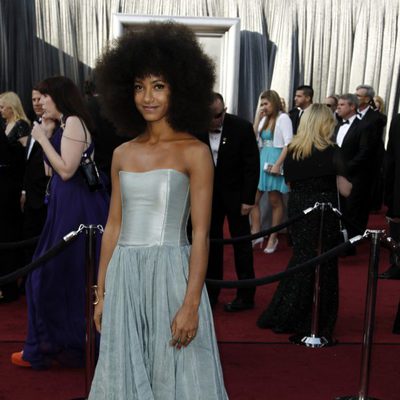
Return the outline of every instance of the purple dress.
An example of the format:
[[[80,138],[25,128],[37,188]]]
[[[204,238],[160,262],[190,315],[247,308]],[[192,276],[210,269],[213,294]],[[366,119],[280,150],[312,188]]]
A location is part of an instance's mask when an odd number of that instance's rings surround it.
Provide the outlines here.
[[[26,294],[28,306],[28,333],[23,352],[23,359],[30,362],[33,368],[47,368],[55,360],[65,365],[74,366],[83,366],[85,342],[85,237],[82,233],[60,253],[29,274],[26,284]],[[37,247],[32,260],[37,259],[55,245],[68,233],[78,228],[80,224],[105,225],[109,206],[109,197],[105,189],[91,193],[79,170],[69,179],[65,181],[53,170],[53,175],[50,181],[47,218]],[[60,151],[63,129],[59,128],[55,132],[51,139],[51,143],[60,155]],[[101,235],[97,235],[97,262],[99,254]],[[93,143],[86,152],[90,154],[93,150]]]

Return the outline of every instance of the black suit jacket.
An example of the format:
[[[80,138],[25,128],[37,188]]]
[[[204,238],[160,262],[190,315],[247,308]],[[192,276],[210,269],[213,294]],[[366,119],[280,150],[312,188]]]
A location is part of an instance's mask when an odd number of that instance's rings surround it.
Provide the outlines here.
[[[378,111],[369,108],[364,116],[361,121],[361,129],[368,131],[370,138],[370,143],[371,151],[375,154],[380,151],[384,150],[383,139],[383,132],[387,122],[387,115],[383,114]]]
[[[29,155],[26,161],[25,171],[23,183],[23,188],[26,192],[26,199],[25,208],[38,209],[44,206],[44,197],[49,177],[45,175],[42,147],[36,142],[35,142]],[[28,151],[32,137],[29,136],[26,148],[26,153]]]
[[[215,168],[214,181],[214,197],[217,196],[222,200],[225,205],[237,207],[241,204],[254,204],[259,178],[260,169],[259,152],[252,124],[246,120],[230,114],[226,114],[224,120],[219,149],[217,164]],[[200,135],[201,140],[210,146],[208,132]]]
[[[300,121],[300,110],[296,107],[292,109],[291,109],[288,114],[292,122],[293,131],[293,135],[294,135],[298,132],[297,131]]]
[[[387,216],[392,217],[400,217],[400,114],[397,114],[392,120],[389,132],[389,139],[385,156],[385,166],[384,170],[385,182],[385,203],[388,207]]]

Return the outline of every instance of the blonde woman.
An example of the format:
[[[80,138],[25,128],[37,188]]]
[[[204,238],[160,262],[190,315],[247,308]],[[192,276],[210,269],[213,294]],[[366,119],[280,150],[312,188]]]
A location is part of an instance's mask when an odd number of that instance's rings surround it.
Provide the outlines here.
[[[385,103],[382,97],[378,95],[376,95],[373,99],[375,106],[376,110],[382,113],[383,114],[385,114]]]
[[[8,140],[11,143],[18,141],[24,146],[26,146],[27,138],[30,132],[30,122],[23,109],[21,101],[17,94],[13,92],[6,92],[0,95],[0,113],[5,122],[4,126],[4,130]]]
[[[277,92],[272,90],[268,90],[261,93],[259,109],[255,119],[254,126],[260,149],[260,176],[256,198],[255,206],[251,213],[252,229],[252,233],[256,233],[260,231],[260,218],[259,203],[263,192],[268,191],[268,198],[272,211],[272,226],[276,226],[282,222],[284,211],[284,206],[282,194],[288,192],[288,188],[284,181],[283,172],[283,163],[286,157],[287,147],[291,140],[293,135],[292,124],[288,115],[282,112],[282,106],[281,99]],[[264,253],[269,254],[275,252],[278,244],[278,240],[277,233],[272,233],[269,237]],[[253,246],[263,243],[263,238],[259,238],[253,242]]]
[[[1,119],[0,128],[0,219],[1,223],[0,238],[0,242],[16,241],[20,240],[22,217],[19,200],[21,193],[24,168],[24,147],[30,131],[30,124],[22,107],[21,101],[16,93],[12,92],[5,92],[0,95],[0,115]],[[22,259],[19,259],[20,252],[15,250],[3,250],[0,255],[1,274],[6,274],[11,272],[22,264]],[[18,296],[18,285],[14,282],[0,287],[0,303],[16,300]]]
[[[302,117],[297,134],[288,147],[288,153],[284,164],[285,178],[290,187],[288,206],[288,217],[292,218],[308,207],[312,207],[317,202],[330,203],[336,207],[337,201],[337,182],[342,195],[349,195],[352,185],[341,174],[343,170],[338,148],[331,139],[335,123],[334,115],[325,104],[313,104]],[[313,269],[282,279],[276,291],[271,303],[258,320],[258,327],[269,328],[278,333],[286,333],[305,334],[310,333],[314,275]],[[338,279],[337,258],[331,258],[321,269],[321,285],[319,333],[327,338],[332,335],[336,320],[338,305]],[[314,212],[292,225],[293,254],[288,269],[317,256],[320,216],[319,212]],[[324,219],[323,244],[322,251],[325,252],[336,245],[339,239],[339,223],[333,213],[326,212]]]

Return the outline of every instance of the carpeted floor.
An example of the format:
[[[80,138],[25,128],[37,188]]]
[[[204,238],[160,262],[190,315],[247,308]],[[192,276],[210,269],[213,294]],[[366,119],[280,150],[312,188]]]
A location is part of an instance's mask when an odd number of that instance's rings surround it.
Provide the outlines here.
[[[360,244],[357,256],[340,259],[340,309],[335,335],[339,342],[336,346],[320,349],[311,349],[290,344],[287,335],[279,335],[256,327],[255,320],[272,297],[276,284],[259,287],[256,293],[256,309],[231,315],[223,311],[223,303],[234,297],[234,290],[223,290],[214,314],[227,390],[231,400],[326,400],[345,395],[358,396],[365,296],[369,253],[369,242]],[[76,370],[57,368],[47,371],[33,371],[14,367],[9,362],[10,353],[21,349],[26,330],[26,316],[25,303],[23,298],[17,302],[0,306],[0,400],[63,400],[83,396],[85,387],[84,370]],[[400,400],[400,335],[392,335],[391,330],[400,295],[400,281],[380,281],[377,295],[376,318],[369,396],[384,400]],[[281,235],[278,251],[271,255],[264,255],[260,249],[255,250],[256,275],[260,277],[284,270],[290,255],[290,249],[286,243],[285,236]],[[226,279],[234,278],[231,246],[226,247]],[[370,227],[374,229],[384,227],[383,215],[373,215],[370,219]],[[380,271],[386,269],[388,262],[387,250],[381,251]]]

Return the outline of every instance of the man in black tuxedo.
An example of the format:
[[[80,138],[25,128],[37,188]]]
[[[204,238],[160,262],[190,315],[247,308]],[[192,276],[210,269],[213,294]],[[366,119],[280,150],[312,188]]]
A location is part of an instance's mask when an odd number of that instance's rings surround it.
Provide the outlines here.
[[[47,211],[47,207],[44,202],[44,200],[47,184],[49,179],[45,174],[42,148],[30,135],[26,147],[26,163],[23,184],[20,201],[23,214],[23,238],[26,239],[40,235],[46,219]],[[36,121],[39,121],[42,116],[43,112],[40,102],[41,93],[33,88],[32,93],[32,103]],[[26,250],[25,262],[30,263],[34,248],[33,247]]]
[[[339,97],[337,112],[338,116],[342,118],[342,122],[337,125],[335,129],[334,137],[341,150],[342,158],[346,172],[346,176],[353,186],[350,196],[347,199],[341,198],[341,207],[345,217],[349,220],[350,224],[347,227],[349,238],[363,233],[367,225],[369,211],[368,198],[370,186],[370,174],[369,165],[371,161],[370,157],[371,153],[370,147],[371,143],[369,131],[363,128],[362,122],[357,115],[358,100],[356,95],[352,94],[346,94]],[[355,250],[349,254],[355,254]]]
[[[375,95],[375,91],[371,86],[363,84],[358,86],[356,89],[356,94],[359,102],[358,111],[358,115],[362,122],[362,129],[369,132],[371,142],[370,145],[370,149],[372,153],[370,158],[372,163],[369,165],[370,173],[370,185],[371,189],[369,195],[370,210],[379,211],[382,206],[383,198],[383,179],[382,175],[383,161],[385,151],[383,139],[383,132],[387,122],[387,116],[376,110],[373,99]]]
[[[389,221],[389,227],[390,235],[395,241],[400,242],[400,114],[397,114],[392,120],[389,132],[389,139],[385,156],[385,166],[384,170],[385,184],[385,194],[384,198],[387,208],[388,206],[386,215]],[[391,264],[388,270],[379,276],[382,278],[389,279],[400,279],[400,258],[391,253],[390,260]],[[398,315],[400,317],[400,304]],[[398,324],[400,330],[400,318]]]
[[[202,140],[210,146],[215,166],[214,186],[210,235],[211,239],[223,238],[223,227],[225,218],[227,216],[231,237],[250,235],[249,213],[254,204],[259,177],[259,152],[253,128],[251,123],[239,117],[226,113],[223,97],[216,92],[211,107],[213,115],[209,133],[203,135]],[[234,253],[236,273],[239,279],[247,279],[254,278],[253,253],[251,241],[234,243]],[[211,243],[210,250],[207,278],[214,279],[223,279],[223,245]],[[248,289],[238,289],[235,299],[231,302],[225,305],[225,311],[232,312],[253,308],[254,302],[255,288]],[[213,286],[207,287],[212,307],[217,303],[220,289]]]
[[[313,98],[314,92],[312,87],[308,85],[302,85],[297,88],[295,94],[294,103],[295,101],[295,107],[289,111],[289,115],[292,122],[293,132],[294,136],[296,134],[300,121],[301,117],[304,112],[313,102]]]

